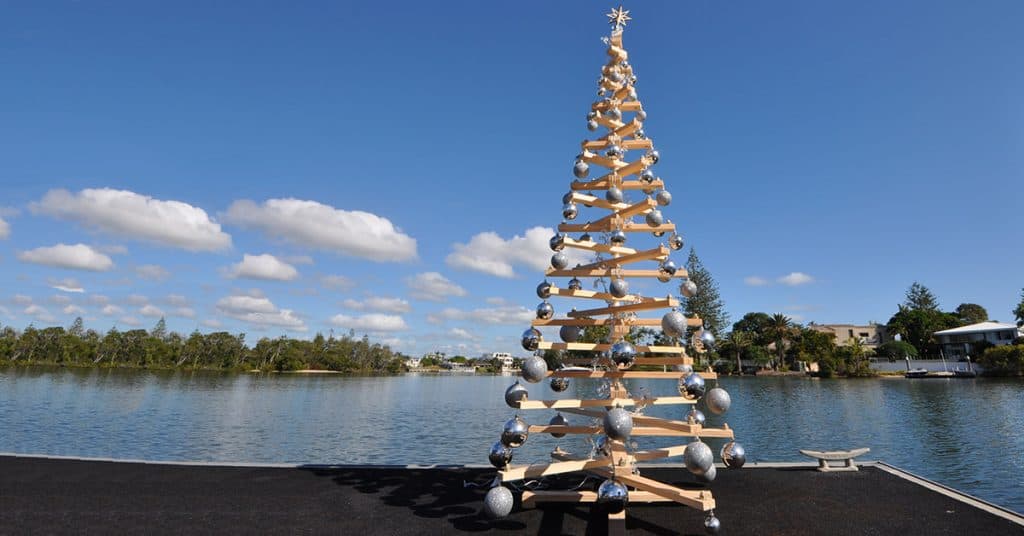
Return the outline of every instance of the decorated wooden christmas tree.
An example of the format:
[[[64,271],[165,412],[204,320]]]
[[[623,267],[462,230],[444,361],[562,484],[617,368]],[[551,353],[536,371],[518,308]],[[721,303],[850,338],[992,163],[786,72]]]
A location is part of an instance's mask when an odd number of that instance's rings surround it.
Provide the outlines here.
[[[492,446],[488,459],[500,470],[494,486],[485,497],[484,512],[493,518],[507,515],[513,507],[515,482],[581,471],[604,480],[594,491],[544,489],[521,491],[524,508],[540,502],[593,502],[608,512],[610,533],[624,531],[626,503],[674,502],[705,512],[705,527],[712,533],[719,529],[712,492],[705,486],[684,489],[642,476],[636,463],[681,456],[685,466],[700,482],[709,483],[717,476],[713,453],[702,438],[728,438],[720,454],[725,467],[738,468],[745,463],[745,453],[726,424],[719,428],[705,427],[705,415],[695,406],[700,400],[709,412],[723,414],[731,403],[728,393],[718,387],[706,391],[705,380],[717,379],[713,372],[694,371],[694,358],[687,354],[686,342],[695,354],[704,353],[715,341],[698,318],[686,318],[678,309],[681,301],[670,293],[664,297],[648,297],[630,291],[630,280],[649,277],[664,283],[677,282],[680,295],[692,298],[699,290],[669,256],[684,246],[682,236],[661,211],[673,198],[653,169],[661,157],[642,127],[647,115],[634,89],[637,80],[621,40],[629,12],[619,7],[608,15],[613,29],[607,41],[608,62],[602,67],[597,99],[586,116],[589,131],[608,130],[602,137],[584,141],[573,170],[575,177],[563,199],[562,222],[549,244],[554,252],[546,278],[569,279],[564,285],[545,280],[536,290],[542,300],[531,327],[522,334],[522,347],[536,353],[524,361],[521,374],[528,383],[538,383],[549,377],[551,391],[564,392],[573,378],[603,379],[601,394],[593,399],[532,399],[525,385],[517,381],[504,393],[507,404],[517,410],[557,410],[547,425],[529,425],[519,413],[505,424],[500,440]],[[549,463],[513,466],[513,453],[524,446],[531,434],[542,433],[557,437],[581,433],[594,439],[590,452],[573,454],[556,446]],[[666,379],[671,396],[630,393],[626,379]],[[639,447],[645,436],[693,438],[677,446],[644,450]],[[680,405],[677,419],[643,415],[647,406]],[[594,261],[570,267],[566,248],[587,252]],[[585,301],[578,309],[550,303],[554,297]],[[561,354],[558,369],[550,370],[541,352]],[[540,328],[557,327],[561,342],[546,341]],[[655,334],[652,344],[640,344],[637,335],[643,331]],[[651,318],[641,314],[669,309],[663,316]],[[582,421],[572,425],[562,412]],[[640,247],[645,239],[655,247]]]

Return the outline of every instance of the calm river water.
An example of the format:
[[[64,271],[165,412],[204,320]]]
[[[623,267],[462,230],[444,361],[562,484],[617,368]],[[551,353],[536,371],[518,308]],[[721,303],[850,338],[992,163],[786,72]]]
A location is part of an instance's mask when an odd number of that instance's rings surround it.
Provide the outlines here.
[[[412,375],[389,377],[343,377],[335,375],[273,375],[32,368],[0,368],[0,452],[157,460],[351,464],[487,464],[486,452],[513,411],[503,403],[503,392],[514,379],[508,376]],[[723,417],[708,416],[711,424],[727,422],[747,449],[749,461],[810,461],[797,453],[798,448],[826,449],[872,448],[864,459],[878,459],[1023,513],[1024,506],[1024,382],[995,380],[819,380],[789,377],[723,378],[719,383],[732,394],[732,409]],[[529,386],[532,398],[594,397],[600,382],[574,379],[568,392],[555,394],[543,383]],[[535,434],[516,453],[516,462],[543,461],[557,440]],[[672,381],[633,380],[627,385],[634,394],[673,395],[675,387]],[[567,436],[559,444],[571,452],[590,451],[589,442]],[[553,411],[526,411],[521,414],[530,424],[545,424]],[[681,418],[682,406],[647,408],[648,414]],[[640,448],[674,444],[673,438],[638,438]],[[721,440],[707,440],[716,451]],[[565,415],[574,423],[584,418]]]

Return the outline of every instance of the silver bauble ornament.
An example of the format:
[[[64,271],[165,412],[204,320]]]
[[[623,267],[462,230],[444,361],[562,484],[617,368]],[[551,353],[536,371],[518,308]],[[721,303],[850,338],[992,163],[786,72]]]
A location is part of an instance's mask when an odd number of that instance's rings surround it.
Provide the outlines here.
[[[671,204],[672,198],[671,193],[666,190],[660,190],[655,194],[655,199],[658,204],[662,206],[667,206]]]
[[[533,383],[537,383],[541,381],[547,376],[548,370],[546,361],[540,356],[534,355],[525,359],[521,366],[521,376],[528,382]]]
[[[704,414],[699,409],[693,408],[686,414],[686,421],[703,426],[706,422],[706,418]]]
[[[668,244],[671,249],[676,251],[681,250],[684,246],[684,240],[682,236],[677,234],[672,234],[668,241]]]
[[[679,372],[685,375],[691,374],[694,370],[692,365],[688,364],[680,364],[674,366],[673,369],[675,372]]]
[[[550,382],[550,386],[553,391],[558,392],[563,392],[568,388],[569,384],[569,380],[566,378],[557,377],[553,377]]]
[[[517,415],[512,419],[508,420],[504,425],[501,437],[501,443],[506,446],[512,448],[517,448],[524,444],[527,439],[529,434],[528,429],[528,425],[522,418]]]
[[[561,413],[557,413],[549,422],[549,426],[569,426],[569,422]],[[556,433],[552,432],[551,435],[556,438],[561,438],[567,435],[564,433]]]
[[[645,139],[646,137],[645,131],[642,129],[638,129],[634,131],[634,137],[637,139]]]
[[[506,446],[500,441],[493,443],[488,455],[488,459],[493,466],[499,469],[506,467],[511,461],[513,457],[513,452],[510,448]]]
[[[650,184],[656,179],[655,175],[653,171],[649,169],[644,169],[639,176],[639,179],[643,182]]]
[[[669,337],[678,338],[683,336],[685,332],[687,324],[686,318],[681,312],[673,310],[663,316],[661,323],[663,333]]]
[[[620,482],[612,479],[607,479],[599,486],[597,494],[597,504],[605,511],[612,513],[618,513],[624,510],[628,502],[628,488]]]
[[[678,269],[675,263],[670,259],[666,259],[662,261],[659,267],[659,271],[665,272],[671,276],[675,275]]]
[[[563,204],[566,204],[572,201],[573,192],[569,191],[571,192],[564,193],[562,199]]]
[[[518,408],[521,401],[528,398],[528,392],[527,388],[517,381],[507,389],[505,393],[505,400],[508,406],[514,408]]]
[[[521,344],[524,349],[528,351],[535,351],[539,348],[539,343],[542,339],[540,331],[531,327],[524,331],[521,337]]]
[[[728,411],[731,404],[731,398],[727,391],[719,387],[715,387],[707,392],[704,398],[705,405],[710,412],[717,415],[721,415]]]
[[[705,351],[711,351],[714,349],[716,340],[712,332],[703,328],[694,333],[693,338],[694,339],[693,344],[696,347],[703,347]]]
[[[652,235],[656,237],[660,237],[664,236],[665,232],[664,230],[657,230],[652,232]]]
[[[573,201],[564,205],[562,214],[564,218],[568,220],[572,220],[576,218],[578,214],[578,207]]]
[[[636,362],[636,351],[633,345],[627,341],[621,340],[612,345],[611,350],[611,358],[614,363],[621,368],[630,368]]]
[[[698,291],[697,285],[690,279],[685,279],[680,285],[679,290],[682,295],[687,298],[691,298],[697,295]]]
[[[653,150],[648,153],[648,156],[651,158],[652,164],[656,164],[659,162],[660,158],[660,154],[657,150]]]
[[[543,320],[548,320],[554,316],[554,308],[549,302],[545,301],[537,305],[536,312],[536,318]]]
[[[568,283],[568,288],[571,290],[577,291],[582,289],[582,283],[578,278],[573,277]]]
[[[589,120],[595,119],[597,116],[597,112],[595,111],[588,111],[586,115],[586,119]]]
[[[557,270],[562,270],[566,268],[569,263],[569,259],[564,253],[560,252],[556,252],[551,258],[551,266]]]
[[[733,469],[742,468],[746,461],[745,450],[742,445],[734,441],[730,441],[723,446],[720,452],[721,459],[726,468]]]
[[[622,112],[618,108],[612,107],[607,110],[604,115],[609,119],[616,121],[622,119]]]
[[[648,212],[645,216],[645,220],[648,226],[653,227],[658,227],[663,223],[664,219],[662,214],[660,210],[655,209]]]
[[[583,179],[587,177],[589,172],[589,165],[584,161],[580,160],[575,163],[573,170],[574,176],[580,179]]]
[[[609,238],[609,242],[614,246],[622,246],[626,241],[626,235],[623,231],[619,230],[615,230],[610,234]]]
[[[710,448],[706,444],[701,441],[694,441],[686,445],[683,457],[683,463],[690,472],[696,475],[705,473],[713,464],[713,454]]]
[[[611,456],[612,451],[611,448],[611,440],[606,436],[600,436],[595,443],[595,450],[597,455],[606,457]]]
[[[563,325],[559,331],[559,335],[562,341],[568,343],[577,342],[582,334],[582,329],[578,326]]]
[[[699,400],[705,393],[705,380],[697,373],[692,373],[680,379],[679,384],[679,391],[681,395],[690,400]]]
[[[498,519],[506,517],[511,513],[514,502],[514,498],[512,492],[506,487],[499,485],[490,489],[486,494],[484,499],[483,512],[485,516],[491,519]]]
[[[551,237],[549,241],[549,247],[554,251],[561,251],[565,246],[565,241],[566,235],[558,233]]]
[[[721,526],[721,522],[717,517],[713,515],[709,515],[705,520],[704,524],[706,533],[712,535],[718,534],[720,530]]]
[[[623,279],[617,278],[612,280],[609,286],[609,291],[612,296],[616,298],[622,298],[627,295],[629,291],[629,287],[628,282]]]
[[[590,131],[596,131],[599,126],[598,122],[595,120],[589,120],[587,123],[587,129]]]
[[[623,201],[624,197],[622,190],[616,187],[612,187],[607,190],[605,196],[606,200],[611,203],[620,203]]]
[[[617,84],[621,83],[623,80],[623,75],[617,72],[613,72],[608,75],[608,78],[612,83]]]
[[[603,425],[604,430],[607,436],[615,440],[624,440],[628,438],[632,432],[633,424],[632,415],[627,411],[619,406],[608,411],[604,416]]]
[[[704,473],[699,475],[695,475],[697,481],[704,483],[710,483],[714,481],[717,475],[717,467],[713,464]]]
[[[641,109],[642,110],[638,110],[635,117],[641,121],[645,121],[647,115],[645,111]]]
[[[551,295],[551,289],[552,285],[546,280],[537,286],[536,292],[537,296],[543,299],[548,299]]]
[[[630,84],[636,85],[635,84],[637,83],[638,79],[636,75],[631,75],[630,78]]]
[[[605,153],[607,157],[612,158],[618,158],[622,156],[623,152],[620,146],[613,144],[608,147]]]

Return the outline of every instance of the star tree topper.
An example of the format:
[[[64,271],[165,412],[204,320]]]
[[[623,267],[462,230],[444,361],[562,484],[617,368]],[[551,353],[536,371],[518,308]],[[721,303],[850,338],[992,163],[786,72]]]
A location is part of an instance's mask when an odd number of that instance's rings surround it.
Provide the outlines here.
[[[612,9],[610,13],[606,15],[609,19],[609,23],[613,26],[614,29],[619,30],[623,29],[626,23],[631,20],[628,10],[624,10],[621,5],[616,9]]]

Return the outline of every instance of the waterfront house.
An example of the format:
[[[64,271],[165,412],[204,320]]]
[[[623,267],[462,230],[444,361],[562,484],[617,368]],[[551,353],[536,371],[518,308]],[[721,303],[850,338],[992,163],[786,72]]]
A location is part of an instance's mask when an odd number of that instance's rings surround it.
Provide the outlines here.
[[[824,333],[833,335],[837,346],[843,346],[847,344],[850,339],[857,339],[866,348],[873,350],[888,340],[885,325],[870,322],[866,325],[842,324],[818,324],[811,322],[808,326],[808,328]]]
[[[501,362],[501,371],[504,372],[515,370],[514,365],[514,359],[511,353],[504,352],[495,352],[491,353],[484,353],[481,359],[484,361],[490,361],[496,359]]]
[[[415,358],[411,357],[407,359],[406,358],[405,363],[406,367],[412,369],[419,368],[421,363],[421,358]]]
[[[972,345],[982,341],[986,341],[994,345],[1009,345],[1018,337],[1024,336],[1024,332],[1015,324],[987,321],[956,328],[938,331],[933,334],[944,355],[948,359],[962,359],[971,354],[973,350]]]

